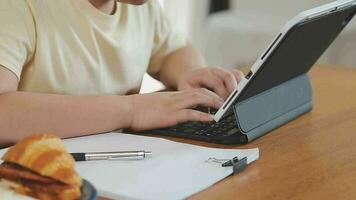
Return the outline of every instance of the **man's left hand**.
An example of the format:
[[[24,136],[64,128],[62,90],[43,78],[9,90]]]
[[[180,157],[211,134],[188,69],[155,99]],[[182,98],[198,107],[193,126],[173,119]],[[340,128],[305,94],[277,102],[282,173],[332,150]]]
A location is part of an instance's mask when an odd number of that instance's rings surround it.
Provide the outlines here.
[[[237,85],[242,79],[244,75],[241,71],[233,69],[226,69],[219,67],[214,67],[212,68],[206,68],[192,69],[187,71],[182,74],[178,81],[178,90],[186,90],[196,88],[206,88],[214,92],[222,98],[225,99],[234,91]]]

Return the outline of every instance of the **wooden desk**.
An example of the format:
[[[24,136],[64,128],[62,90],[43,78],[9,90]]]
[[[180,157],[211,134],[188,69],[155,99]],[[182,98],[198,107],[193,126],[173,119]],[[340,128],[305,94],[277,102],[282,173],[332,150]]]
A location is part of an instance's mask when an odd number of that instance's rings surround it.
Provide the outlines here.
[[[184,140],[173,140],[213,147],[230,148],[260,148],[260,159],[249,167],[242,173],[224,180],[202,192],[193,196],[190,200],[207,199],[245,199],[282,199],[356,199],[356,70],[337,68],[330,66],[318,66],[312,70],[310,74],[314,91],[314,107],[313,111],[253,142],[244,146],[222,146]]]
[[[243,147],[249,148],[259,147],[261,152],[260,159],[241,174],[227,179],[199,194],[195,195],[192,199],[238,199],[283,199],[356,199],[356,70],[325,67],[313,68],[310,74],[314,92],[314,107],[313,111],[257,140]]]

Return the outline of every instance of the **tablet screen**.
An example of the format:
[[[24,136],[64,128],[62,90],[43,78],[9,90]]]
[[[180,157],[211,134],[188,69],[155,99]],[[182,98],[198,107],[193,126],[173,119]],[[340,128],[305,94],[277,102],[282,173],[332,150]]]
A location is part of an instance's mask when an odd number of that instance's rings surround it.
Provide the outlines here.
[[[314,64],[335,39],[353,17],[356,11],[355,6],[351,6],[351,7],[325,14],[300,23],[295,26],[286,34],[279,44],[265,61],[260,68],[254,77],[247,85],[236,101],[240,102],[287,81],[307,72]]]

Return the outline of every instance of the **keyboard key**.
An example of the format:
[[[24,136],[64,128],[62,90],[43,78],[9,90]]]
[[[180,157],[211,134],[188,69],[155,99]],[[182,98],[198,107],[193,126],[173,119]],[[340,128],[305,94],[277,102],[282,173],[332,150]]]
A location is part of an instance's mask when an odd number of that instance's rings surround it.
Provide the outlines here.
[[[234,134],[238,132],[240,130],[238,128],[234,128],[230,130],[224,134],[222,135],[226,136],[229,136]]]

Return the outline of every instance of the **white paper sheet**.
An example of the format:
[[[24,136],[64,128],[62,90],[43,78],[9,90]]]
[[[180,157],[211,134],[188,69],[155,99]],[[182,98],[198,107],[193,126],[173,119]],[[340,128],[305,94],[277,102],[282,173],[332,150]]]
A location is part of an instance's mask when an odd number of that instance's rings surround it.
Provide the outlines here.
[[[105,134],[65,140],[65,144],[69,152],[102,152],[113,151],[144,150],[153,152],[153,156],[142,160],[96,161],[78,162],[76,167],[81,176],[95,185],[99,192],[99,196],[115,199],[143,199],[147,200],[172,199],[183,199],[188,197],[205,189],[228,176],[233,172],[231,167],[222,168],[220,164],[206,161],[211,157],[222,159],[230,159],[236,156],[240,158],[248,156],[248,163],[249,163],[259,158],[259,149],[239,150],[228,150],[207,148],[174,142],[164,139],[131,135],[119,133],[109,133]],[[4,151],[0,151],[1,156]]]

